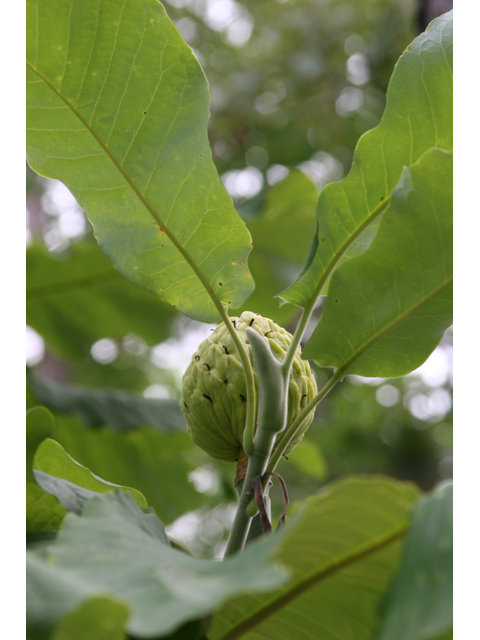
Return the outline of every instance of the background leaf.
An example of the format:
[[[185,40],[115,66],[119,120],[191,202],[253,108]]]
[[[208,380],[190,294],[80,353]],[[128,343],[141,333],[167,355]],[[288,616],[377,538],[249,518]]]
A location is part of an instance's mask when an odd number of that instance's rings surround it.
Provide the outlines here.
[[[452,33],[453,15],[451,11],[432,22],[426,32],[415,39],[398,61],[391,79],[387,93],[387,103],[380,125],[363,135],[356,147],[351,171],[345,180],[328,185],[322,190],[317,207],[318,228],[314,238],[311,257],[305,266],[305,271],[297,281],[280,296],[287,301],[304,306],[316,292],[320,293],[335,266],[348,249],[351,255],[361,253],[374,237],[368,227],[381,213],[400,177],[404,165],[412,165],[424,152],[433,147],[452,150]],[[361,235],[366,228],[367,237]]]
[[[316,224],[315,208],[318,197],[317,189],[311,180],[298,169],[291,169],[284,179],[264,191],[255,214],[244,214],[244,219],[252,236],[253,248],[249,260],[249,265],[255,281],[255,290],[243,307],[234,313],[239,316],[243,311],[252,309],[264,316],[272,319],[283,326],[298,313],[298,309],[289,305],[280,305],[280,301],[274,297],[292,281],[299,273],[309,249]],[[240,215],[245,210],[240,209]]]
[[[76,385],[59,384],[50,380],[31,377],[29,381],[29,388],[38,400],[57,412],[74,414],[86,425],[95,427],[108,425],[119,431],[126,431],[143,426],[153,426],[164,432],[181,430],[186,431],[185,419],[176,400],[166,400],[149,399],[137,394],[128,393],[118,390],[110,390],[92,389]]]
[[[129,491],[141,508],[148,508],[147,503],[143,495],[135,489],[127,487],[121,487],[105,481],[91,473],[90,470],[76,462],[72,457],[68,455],[59,443],[47,438],[41,443],[36,452],[33,463],[33,472],[38,484],[47,492],[55,495],[65,509],[80,513],[85,501],[97,493],[103,493],[117,487],[124,491]]]
[[[422,640],[428,638],[443,637],[451,631],[453,623],[453,484],[442,486],[419,499],[414,509],[412,526],[407,536],[401,567],[394,581],[385,604],[384,618],[376,640],[396,640],[400,637],[404,640]]]
[[[36,628],[45,629],[86,599],[99,595],[108,595],[128,604],[131,614],[128,623],[128,631],[137,637],[151,637],[168,633],[187,621],[202,617],[210,612],[228,597],[246,591],[266,591],[285,583],[285,573],[275,568],[267,561],[273,544],[252,544],[244,554],[221,563],[197,560],[165,544],[163,527],[154,514],[144,514],[128,494],[116,491],[92,499],[87,502],[80,517],[70,514],[66,519],[46,558],[29,552],[29,568],[32,574],[27,608],[32,640],[37,640]],[[65,590],[60,601],[54,597],[60,589]]]
[[[66,512],[54,497],[44,492],[37,484],[34,476],[32,467],[35,453],[41,442],[52,434],[54,427],[53,416],[45,407],[36,407],[27,411],[26,420],[26,531],[57,528]]]
[[[207,83],[196,58],[156,0],[116,0],[107,4],[93,1],[51,0],[27,5],[28,158],[30,166],[40,174],[64,182],[87,213],[98,242],[120,272],[191,317],[205,321],[217,320],[219,315],[205,287],[212,289],[227,306],[240,306],[254,287],[246,263],[251,244],[249,233],[237,215],[213,165],[206,131],[209,101]]]
[[[49,253],[37,244],[30,245],[26,254],[27,284],[27,324],[40,333],[53,352],[68,359],[79,358],[88,353],[93,343],[104,337],[119,338],[131,331],[151,346],[169,337],[176,314],[167,304],[163,303],[147,292],[135,286],[114,269],[110,261],[94,242],[83,242],[71,247],[69,251],[60,255]]]
[[[358,640],[369,640],[378,622],[377,608],[398,566],[402,539],[410,524],[409,511],[418,494],[415,486],[380,477],[359,477],[344,480],[330,485],[304,502],[294,520],[289,524],[274,556],[293,572],[293,577],[287,585],[273,594],[237,597],[216,613],[207,634],[209,640],[230,640],[241,638],[288,640],[351,638]]]
[[[86,428],[74,417],[63,414],[56,414],[53,437],[77,461],[105,480],[123,486],[133,486],[142,493],[164,523],[168,524],[188,511],[196,509],[206,503],[207,495],[197,492],[189,479],[189,474],[197,467],[196,448],[186,432],[179,432],[164,434],[151,427],[143,427],[127,433],[118,433],[108,428],[92,429]]]
[[[335,273],[332,279],[322,318],[303,353],[304,357],[314,359],[321,366],[331,366],[356,374],[366,376],[393,377],[403,375],[419,367],[438,344],[445,330],[452,323],[452,285],[453,279],[452,252],[452,154],[434,149],[427,152],[412,166],[404,169],[401,179],[393,194],[376,238],[370,248],[362,255],[345,263]]]
[[[127,640],[124,630],[128,617],[128,609],[124,604],[105,597],[98,597],[89,600],[64,618],[49,636],[49,640],[86,640],[87,637],[91,640]]]

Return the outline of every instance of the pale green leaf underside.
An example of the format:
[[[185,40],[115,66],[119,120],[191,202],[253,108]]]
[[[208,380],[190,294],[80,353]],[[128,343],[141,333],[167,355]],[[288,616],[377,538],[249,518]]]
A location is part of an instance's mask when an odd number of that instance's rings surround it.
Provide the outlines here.
[[[417,163],[405,169],[389,204],[374,242],[364,254],[343,264],[333,275],[322,318],[304,350],[304,357],[312,358],[321,366],[339,368],[344,372],[366,376],[393,377],[403,375],[420,366],[437,345],[445,330],[452,322],[453,251],[452,240],[452,153],[433,148],[424,154]]]
[[[419,500],[414,509],[412,526],[406,539],[402,564],[385,604],[384,620],[376,640],[417,640],[435,638],[450,631],[453,625],[453,485],[449,484],[439,488]]]
[[[32,640],[41,637],[38,630],[55,624],[66,614],[93,597],[106,596],[127,604],[130,614],[126,630],[136,637],[152,638],[167,634],[189,620],[200,618],[209,613],[229,597],[247,590],[261,591],[276,588],[285,583],[285,573],[275,569],[268,560],[274,542],[252,545],[244,554],[220,563],[195,559],[170,547],[166,541],[162,524],[154,514],[144,514],[129,494],[115,491],[87,500],[80,517],[68,514],[54,543],[45,555],[27,553],[30,590],[27,600],[27,618],[30,623]],[[62,600],[56,599],[60,591]]]
[[[239,638],[246,640],[328,640],[350,638],[357,640],[370,640],[378,621],[377,610],[385,591],[397,568],[402,537],[409,525],[409,510],[418,495],[417,489],[412,485],[380,477],[351,478],[332,485],[306,501],[296,524],[293,520],[275,556],[293,572],[293,579],[282,589],[272,594],[243,596],[233,599],[215,615],[207,634],[208,640],[232,640]]]
[[[239,307],[254,288],[246,263],[251,246],[250,235],[235,211],[213,165],[206,131],[209,101],[207,81],[196,59],[157,0],[37,0],[29,0],[27,10],[27,138],[29,163],[36,172],[65,182],[89,217],[98,242],[121,273],[191,317],[206,321],[217,320],[219,316],[207,288],[228,306]]]
[[[322,291],[333,270],[346,252],[352,256],[361,253],[370,243],[375,232],[368,231],[382,211],[400,177],[404,165],[412,165],[424,152],[433,147],[452,150],[452,57],[453,53],[452,36],[453,13],[449,12],[431,23],[427,31],[415,39],[400,58],[393,73],[387,93],[387,104],[380,124],[360,138],[355,151],[352,168],[345,180],[327,185],[321,192],[317,207],[318,228],[314,238],[313,251],[303,273],[293,285],[281,294],[286,301],[303,306]]]

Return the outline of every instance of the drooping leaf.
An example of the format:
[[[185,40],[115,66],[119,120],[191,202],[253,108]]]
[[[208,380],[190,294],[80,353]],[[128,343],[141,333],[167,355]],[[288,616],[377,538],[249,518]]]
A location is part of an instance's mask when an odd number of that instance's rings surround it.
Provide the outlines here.
[[[404,165],[412,165],[431,147],[452,150],[452,35],[453,13],[449,12],[432,22],[426,32],[417,37],[406,50],[397,63],[389,85],[385,110],[380,125],[362,136],[356,147],[351,171],[345,180],[327,185],[321,192],[317,207],[318,226],[304,272],[294,284],[280,295],[284,300],[303,306],[321,292],[335,267],[348,250],[350,256],[358,255],[370,244],[375,234],[375,228],[369,229],[383,211],[401,175]]]
[[[28,551],[28,567],[31,575],[27,606],[27,612],[32,640],[43,637],[40,632],[53,626],[64,616],[87,600],[97,596],[107,596],[124,603],[129,607],[130,615],[126,630],[137,637],[156,637],[173,631],[187,621],[204,617],[228,598],[239,593],[269,591],[285,583],[285,572],[274,567],[268,560],[274,541],[250,545],[244,554],[222,562],[197,560],[172,548],[165,542],[162,524],[155,515],[143,513],[130,495],[117,491],[91,498],[85,505],[81,516],[69,515],[65,520],[55,542],[43,556]]]
[[[168,337],[172,323],[176,316],[175,311],[147,292],[135,286],[114,269],[110,261],[94,242],[82,242],[70,248],[68,255],[58,255],[47,252],[36,243],[28,248],[26,255],[27,283],[27,324],[40,333],[51,350],[58,355],[67,358],[79,358],[88,353],[93,343],[102,338],[119,338],[131,332],[152,346]]]
[[[117,390],[109,390],[93,389],[76,385],[67,385],[36,377],[31,377],[29,383],[30,389],[41,403],[58,412],[75,414],[85,425],[95,427],[108,425],[119,431],[127,431],[143,426],[153,426],[164,432],[181,430],[185,432],[185,419],[176,400],[147,399],[140,395]]]
[[[168,524],[188,511],[195,510],[205,504],[207,496],[195,490],[194,485],[189,480],[189,474],[198,466],[192,456],[195,446],[186,432],[162,433],[156,429],[149,427],[138,428],[127,433],[119,433],[107,428],[92,429],[83,427],[76,418],[62,414],[56,414],[53,438],[62,445],[74,459],[92,471],[95,475],[118,485],[134,487],[142,493],[164,523]]]
[[[434,149],[427,152],[412,166],[404,169],[400,182],[394,191],[375,240],[364,254],[343,264],[333,275],[322,318],[303,352],[305,357],[314,359],[319,365],[339,368],[344,372],[366,376],[393,377],[406,374],[422,364],[438,344],[445,330],[452,323],[452,153]]]
[[[385,603],[384,619],[377,635],[377,640],[396,640],[400,637],[404,640],[420,640],[442,636],[451,632],[453,621],[453,484],[447,484],[420,498],[414,509],[412,525],[406,539],[402,563]]]
[[[330,640],[334,638],[354,638],[358,640],[370,640],[378,621],[377,609],[398,566],[402,539],[410,524],[409,511],[419,493],[414,486],[382,477],[359,477],[345,480],[331,485],[307,500],[285,533],[274,556],[293,572],[293,577],[284,588],[273,593],[236,597],[215,614],[207,636],[209,640],[232,640],[241,638],[287,640]]]
[[[236,213],[213,165],[207,135],[209,97],[206,79],[195,57],[157,0],[116,0],[106,3],[95,0],[30,0],[27,5],[28,162],[35,171],[65,183],[87,214],[99,244],[122,274],[196,320],[217,321],[220,315],[207,289],[228,306],[239,307],[252,290],[253,284],[246,262],[251,246],[250,235]]]
[[[48,640],[104,640],[126,640],[125,627],[128,617],[128,609],[126,605],[106,597],[96,597],[87,601],[63,619],[55,628]]]
[[[41,443],[36,452],[33,463],[33,473],[37,483],[45,491],[55,496],[66,510],[80,513],[85,501],[92,497],[97,493],[103,493],[112,490],[112,487],[117,487],[124,491],[128,491],[142,508],[148,508],[147,503],[143,495],[135,489],[112,484],[96,476],[87,468],[81,465],[68,455],[59,443],[48,438]]]

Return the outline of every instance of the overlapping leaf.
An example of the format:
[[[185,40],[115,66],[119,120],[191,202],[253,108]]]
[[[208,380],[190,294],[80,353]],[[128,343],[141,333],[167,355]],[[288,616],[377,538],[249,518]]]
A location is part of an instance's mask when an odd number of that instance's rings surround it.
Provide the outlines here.
[[[107,3],[96,0],[30,0],[27,7],[28,159],[31,167],[43,175],[64,181],[87,214],[100,245],[121,273],[193,318],[206,321],[218,320],[219,314],[208,292],[215,294],[228,306],[239,307],[251,292],[254,285],[245,262],[251,247],[250,235],[236,213],[213,165],[206,131],[209,101],[206,79],[194,55],[156,0],[115,0]]]
[[[384,619],[376,640],[396,640],[400,637],[404,640],[421,640],[425,638],[436,638],[452,631],[453,619],[453,484],[440,487],[419,500],[414,509],[412,526],[406,539],[403,561],[385,604]]]
[[[434,149],[427,152],[412,166],[404,169],[401,180],[395,190],[374,242],[364,254],[343,264],[333,275],[322,318],[304,351],[305,357],[314,359],[319,365],[339,368],[343,371],[366,376],[394,377],[406,374],[419,366],[435,348],[452,320],[452,223],[452,153]]]
[[[268,595],[246,596],[235,598],[216,614],[207,633],[208,640],[233,640],[241,637],[250,640],[296,640],[344,638],[359,640],[370,640],[379,620],[377,610],[386,589],[398,566],[402,539],[410,524],[409,511],[418,494],[415,486],[379,477],[353,478],[336,483],[305,502],[297,524],[292,521],[274,556],[293,571],[293,578],[284,588]]]
[[[67,255],[60,256],[47,252],[37,244],[32,245],[26,252],[27,286],[26,323],[40,333],[52,351],[65,358],[79,358],[88,353],[93,343],[104,337],[119,338],[131,332],[152,346],[168,337],[176,313],[172,308],[133,284],[114,269],[110,261],[94,242],[82,242],[71,248]]]
[[[46,629],[52,628],[63,616],[93,597],[106,596],[127,604],[130,614],[126,629],[137,637],[156,637],[169,633],[186,621],[200,618],[209,613],[228,598],[239,593],[268,591],[285,584],[286,574],[273,566],[269,559],[274,541],[251,545],[244,554],[221,563],[198,560],[171,548],[166,538],[162,523],[155,515],[143,513],[130,495],[117,491],[90,499],[85,505],[81,517],[71,514],[67,516],[55,542],[44,555],[28,552],[29,590],[27,601],[27,616],[32,640],[43,638]]]
[[[29,382],[29,387],[37,399],[44,405],[57,412],[75,414],[84,424],[95,427],[108,425],[119,431],[127,431],[144,426],[154,426],[161,431],[167,432],[180,430],[185,432],[185,420],[177,400],[161,400],[145,398],[139,394],[128,393],[120,390],[110,390],[94,389],[77,385],[67,385],[54,382],[49,380],[32,377]]]
[[[415,39],[398,61],[389,86],[385,111],[380,124],[360,138],[355,153],[351,171],[345,180],[327,185],[320,194],[317,209],[318,227],[310,255],[302,275],[292,286],[280,295],[285,300],[303,306],[322,290],[336,265],[346,252],[351,256],[360,254],[370,243],[375,233],[374,226],[400,177],[404,165],[412,165],[431,147],[452,150],[452,11],[432,22],[426,32]]]
[[[94,429],[86,428],[74,417],[63,414],[55,414],[55,428],[52,436],[76,461],[90,469],[95,475],[118,485],[134,487],[142,493],[164,523],[168,524],[188,511],[195,510],[205,504],[207,496],[196,491],[188,476],[197,466],[192,454],[195,446],[186,432],[163,433],[152,427],[142,427],[126,433],[120,433],[106,427]]]

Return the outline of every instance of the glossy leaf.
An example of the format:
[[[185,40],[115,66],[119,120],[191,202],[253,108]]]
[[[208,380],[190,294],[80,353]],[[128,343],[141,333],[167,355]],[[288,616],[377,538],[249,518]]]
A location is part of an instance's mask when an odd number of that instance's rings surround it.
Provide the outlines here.
[[[128,617],[128,609],[126,605],[106,597],[99,597],[89,600],[64,618],[49,636],[48,640],[92,640],[126,640],[127,637],[124,630]]]
[[[196,320],[217,321],[220,315],[205,287],[228,306],[239,307],[252,290],[253,284],[246,262],[251,246],[250,235],[236,213],[213,165],[207,135],[209,97],[206,79],[195,57],[157,0],[117,0],[100,4],[95,0],[29,0],[27,7],[27,64],[28,162],[35,171],[65,183],[87,214],[99,244],[122,274]]]
[[[363,252],[371,242],[376,229],[368,226],[379,224],[375,221],[382,213],[401,175],[404,165],[413,165],[428,149],[435,147],[452,151],[452,33],[453,15],[451,11],[432,22],[426,32],[415,39],[400,58],[393,73],[387,94],[387,103],[380,125],[362,136],[357,145],[351,170],[346,179],[326,186],[321,192],[317,207],[318,228],[304,272],[294,284],[280,295],[285,300],[303,306],[322,291],[333,270],[346,252],[353,256]]]
[[[306,500],[292,522],[287,524],[287,529],[274,556],[293,572],[293,578],[284,588],[268,595],[244,596],[233,599],[215,615],[207,634],[208,640],[233,640],[239,638],[287,640],[330,640],[334,638],[354,638],[358,640],[370,640],[378,621],[377,609],[398,566],[402,539],[410,524],[409,510],[419,493],[414,486],[382,477],[349,478],[334,484]]]
[[[43,490],[55,496],[66,510],[81,513],[84,502],[98,493],[103,493],[117,487],[124,491],[128,491],[142,508],[148,508],[147,503],[143,495],[135,489],[114,485],[92,474],[90,470],[78,463],[66,453],[62,446],[56,441],[47,438],[41,443],[36,452],[33,463],[33,472],[37,482]]]
[[[400,637],[404,640],[420,640],[437,637],[451,631],[453,623],[453,484],[448,484],[421,498],[415,506],[412,525],[406,540],[402,563],[385,604],[384,619],[376,640],[396,640]]]
[[[70,249],[67,255],[58,255],[47,252],[37,244],[33,244],[26,252],[27,286],[27,324],[40,333],[51,350],[58,355],[70,359],[84,357],[94,342],[105,337],[120,338],[131,332],[152,346],[168,338],[176,312],[147,292],[137,287],[115,270],[106,256],[94,242],[81,242]]]
[[[75,414],[85,425],[96,427],[108,425],[119,431],[127,431],[143,426],[153,426],[164,432],[181,430],[185,431],[185,419],[176,400],[166,400],[148,399],[140,395],[117,390],[110,390],[94,389],[77,385],[66,385],[43,379],[32,377],[29,382],[29,387],[39,401],[56,412]]]
[[[92,429],[83,427],[74,417],[57,413],[55,417],[55,428],[53,436],[76,461],[90,469],[95,475],[118,485],[134,487],[142,493],[164,523],[168,524],[188,511],[194,510],[205,504],[207,496],[196,491],[188,475],[197,467],[193,454],[196,448],[186,432],[162,433],[156,429],[149,427],[138,428],[127,433],[119,433],[107,428]]]
[[[406,374],[422,364],[438,344],[445,330],[452,323],[452,153],[434,149],[424,154],[415,165],[404,169],[401,179],[393,194],[374,243],[364,254],[347,262],[336,271],[332,279],[322,318],[304,351],[305,357],[314,359],[319,365],[339,368],[344,372],[366,376],[393,377]]]
[[[162,524],[154,514],[144,514],[129,494],[117,491],[93,498],[86,503],[80,517],[70,514],[65,520],[55,542],[43,556],[29,552],[30,591],[27,603],[27,616],[30,622],[32,640],[37,640],[36,630],[47,628],[87,599],[101,595],[123,602],[129,607],[130,615],[126,630],[137,637],[151,637],[160,636],[173,631],[185,622],[199,618],[209,613],[229,597],[246,591],[259,592],[277,588],[285,582],[285,572],[275,568],[268,560],[273,544],[253,544],[240,556],[221,562],[198,560],[172,548],[166,542]],[[55,596],[61,591],[61,599]]]

